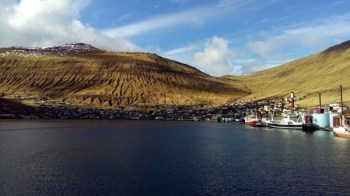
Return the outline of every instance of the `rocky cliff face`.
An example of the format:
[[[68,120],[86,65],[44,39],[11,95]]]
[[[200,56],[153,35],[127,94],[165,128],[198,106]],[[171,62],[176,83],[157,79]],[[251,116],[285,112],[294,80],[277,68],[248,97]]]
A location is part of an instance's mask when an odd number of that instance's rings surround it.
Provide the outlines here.
[[[64,46],[43,48],[0,48],[0,93],[7,97],[26,97],[47,98],[76,105],[90,105],[100,107],[111,107],[131,105],[144,105],[165,104],[172,105],[223,104],[248,94],[248,90],[237,80],[212,77],[190,66],[164,58],[154,54],[140,53],[119,53],[103,51],[86,44],[69,44]]]

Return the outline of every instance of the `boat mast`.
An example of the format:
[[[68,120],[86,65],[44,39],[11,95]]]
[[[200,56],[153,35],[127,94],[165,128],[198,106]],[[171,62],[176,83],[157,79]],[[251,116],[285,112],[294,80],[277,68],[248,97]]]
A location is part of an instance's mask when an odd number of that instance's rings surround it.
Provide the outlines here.
[[[322,108],[321,103],[321,93],[319,93],[319,107],[321,112],[321,106]]]
[[[340,90],[341,104],[341,115],[343,115],[343,96],[342,93],[343,95],[342,89],[342,85],[340,85]]]
[[[343,118],[343,98],[342,85],[340,85],[340,90],[341,104],[340,102],[341,110],[341,114],[340,115],[341,119],[341,123],[340,121],[342,127],[343,125],[344,118],[343,120],[344,116]]]
[[[294,92],[291,92],[291,114],[294,114],[294,106],[295,108],[294,101]]]

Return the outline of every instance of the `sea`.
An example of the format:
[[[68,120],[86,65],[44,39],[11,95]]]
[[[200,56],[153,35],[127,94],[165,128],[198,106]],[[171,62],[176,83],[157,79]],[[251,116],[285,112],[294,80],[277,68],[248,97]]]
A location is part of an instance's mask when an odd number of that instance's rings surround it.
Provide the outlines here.
[[[206,122],[164,121],[127,121],[105,120],[0,120],[0,195],[350,195],[350,140],[336,137],[331,131],[317,131],[310,133],[294,130],[290,130],[249,127],[243,124]]]

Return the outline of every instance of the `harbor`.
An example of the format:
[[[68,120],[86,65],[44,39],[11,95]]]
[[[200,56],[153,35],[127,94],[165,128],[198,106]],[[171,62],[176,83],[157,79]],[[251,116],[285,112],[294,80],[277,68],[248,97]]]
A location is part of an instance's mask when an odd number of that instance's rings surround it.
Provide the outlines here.
[[[319,107],[312,107],[298,111],[296,111],[295,105],[296,97],[292,91],[290,98],[286,100],[290,103],[290,108],[282,111],[278,116],[278,120],[274,116],[277,110],[270,110],[270,115],[264,116],[262,111],[259,109],[254,111],[255,115],[254,114],[250,114],[245,117],[245,124],[254,127],[266,127],[284,129],[289,129],[300,130],[310,132],[317,130],[333,131],[336,136],[344,138],[350,138],[350,129],[349,127],[350,117],[345,114],[349,113],[349,108],[343,105],[343,93],[342,86],[340,86],[340,103],[329,104],[328,106],[322,106],[321,101],[321,94],[319,94]]]
[[[170,121],[205,121],[225,123],[242,123],[254,127],[268,127],[273,128],[298,130],[310,132],[317,130],[333,131],[335,129],[341,129],[347,133],[350,120],[350,116],[347,116],[349,108],[344,105],[341,98],[339,103],[334,103],[326,105],[321,105],[321,93],[319,96],[319,105],[306,108],[302,108],[297,104],[298,98],[292,91],[289,97],[277,99],[270,99],[254,101],[238,101],[220,106],[189,106],[157,105],[137,106],[109,109],[105,109],[90,107],[77,107],[69,105],[55,105],[48,99],[42,99],[40,105],[36,107],[22,106],[15,100],[11,102],[0,99],[0,119],[104,119],[127,120],[147,120]],[[17,99],[26,99],[24,96]],[[342,98],[342,89],[340,89],[341,95]],[[344,133],[340,134],[344,137]]]
[[[36,107],[29,107],[18,104],[18,100],[8,101],[4,101],[0,97],[0,119],[105,119],[128,120],[155,120],[178,121],[205,121],[231,123],[229,122],[244,123],[254,126],[267,126],[271,124],[281,123],[290,124],[302,123],[307,125],[312,124],[317,126],[321,129],[328,130],[340,125],[342,108],[345,115],[348,111],[348,107],[345,106],[341,107],[341,103],[335,103],[324,106],[318,106],[307,108],[301,108],[296,104],[297,98],[292,92],[290,98],[270,99],[254,101],[239,101],[215,107],[213,106],[184,106],[162,105],[151,105],[104,109],[92,107],[77,107],[69,105],[55,105],[47,100],[42,100],[42,103]]]

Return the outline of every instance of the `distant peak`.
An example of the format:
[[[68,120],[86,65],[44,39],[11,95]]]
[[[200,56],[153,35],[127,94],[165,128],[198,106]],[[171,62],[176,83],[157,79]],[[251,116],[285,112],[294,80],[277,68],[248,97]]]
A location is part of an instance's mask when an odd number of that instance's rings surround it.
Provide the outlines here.
[[[340,52],[346,50],[350,48],[350,40],[345,42],[344,42],[333,46],[329,48],[322,52],[323,53],[325,54],[333,52]]]
[[[56,51],[65,53],[69,53],[74,52],[72,53],[79,52],[90,51],[95,50],[99,50],[91,45],[83,43],[69,43],[61,46],[46,47],[42,48],[37,48],[40,50],[52,51]]]
[[[9,48],[5,51],[0,53],[0,56],[11,56],[9,55],[21,56],[25,57],[27,56],[31,56],[38,57],[36,56],[57,55],[61,56],[68,55],[74,55],[83,54],[87,52],[96,51],[100,50],[96,48],[91,45],[83,43],[70,43],[63,45],[59,46],[39,47],[30,48],[16,47]]]

